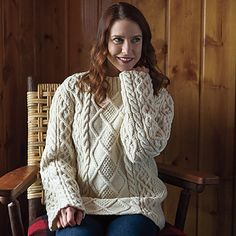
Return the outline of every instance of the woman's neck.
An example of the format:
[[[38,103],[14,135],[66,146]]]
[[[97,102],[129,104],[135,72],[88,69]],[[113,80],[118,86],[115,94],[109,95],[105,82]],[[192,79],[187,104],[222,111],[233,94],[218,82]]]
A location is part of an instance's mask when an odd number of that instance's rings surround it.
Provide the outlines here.
[[[120,71],[108,61],[107,62],[107,67],[106,76],[111,77],[117,77],[119,75]]]

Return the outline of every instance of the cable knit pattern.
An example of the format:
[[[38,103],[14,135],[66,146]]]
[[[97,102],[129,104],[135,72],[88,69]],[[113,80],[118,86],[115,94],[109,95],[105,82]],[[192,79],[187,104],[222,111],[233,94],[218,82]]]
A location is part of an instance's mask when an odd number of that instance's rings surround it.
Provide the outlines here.
[[[170,134],[171,123],[173,118],[173,102],[171,97],[170,97],[164,88],[160,91],[158,96],[154,96],[150,75],[144,72],[131,71],[133,72],[122,72],[120,75],[122,92],[122,96],[124,104],[125,114],[123,125],[121,131],[121,137],[125,149],[128,156],[132,162],[139,160],[146,157],[154,157],[160,154],[160,153],[165,147],[169,138]]]
[[[57,215],[60,209],[67,206],[72,206],[83,210],[85,214],[144,214],[156,223],[162,229],[165,222],[161,204],[167,194],[165,186],[158,177],[158,171],[153,157],[159,154],[164,148],[170,135],[171,124],[173,117],[173,101],[165,89],[160,90],[158,96],[153,95],[153,90],[149,73],[131,71],[120,73],[119,77],[108,78],[112,88],[108,98],[104,102],[101,107],[97,106],[92,95],[86,92],[79,92],[76,82],[83,74],[76,74],[69,77],[59,87],[54,96],[51,108],[45,149],[42,157],[40,169],[45,193],[45,200],[49,221],[50,230],[56,230]]]

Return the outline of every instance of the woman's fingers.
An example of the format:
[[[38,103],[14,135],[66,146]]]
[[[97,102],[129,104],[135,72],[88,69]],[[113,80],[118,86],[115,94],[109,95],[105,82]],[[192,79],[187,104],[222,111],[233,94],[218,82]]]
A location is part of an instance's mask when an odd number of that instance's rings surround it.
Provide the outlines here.
[[[137,71],[141,71],[147,73],[149,73],[149,68],[142,66],[137,67],[133,68]]]
[[[71,226],[75,226],[76,225],[75,216],[76,209],[71,207],[67,207],[69,208],[66,208],[67,222],[67,224]]]
[[[61,213],[59,217],[60,222],[62,227],[65,228],[67,225],[68,227],[67,217],[67,213],[65,209],[66,208],[62,209],[61,209],[60,213]]]
[[[76,215],[75,213],[76,223],[78,225],[80,225],[83,218],[83,212],[81,210],[77,210]]]
[[[59,230],[62,226],[59,219],[57,221],[57,227]]]
[[[57,227],[60,228],[64,228],[68,226],[71,226],[80,225],[83,218],[83,211],[77,209],[72,207],[67,207],[62,209],[61,209],[58,216]]]

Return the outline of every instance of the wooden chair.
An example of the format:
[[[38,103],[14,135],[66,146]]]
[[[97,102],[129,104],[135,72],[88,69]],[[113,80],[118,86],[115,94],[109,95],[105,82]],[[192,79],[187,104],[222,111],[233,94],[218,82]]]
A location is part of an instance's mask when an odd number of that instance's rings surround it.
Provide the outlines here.
[[[38,84],[36,89],[33,85],[31,77],[29,77],[28,80],[27,105],[28,109],[28,166],[21,167],[6,174],[0,178],[0,202],[8,207],[12,233],[13,236],[21,236],[26,235],[23,227],[18,198],[20,195],[28,189],[29,219],[29,225],[33,222],[38,222],[34,220],[40,216],[46,214],[44,206],[41,204],[42,190],[42,186],[39,174],[39,163],[44,148],[51,100],[59,84]],[[190,171],[166,164],[158,163],[159,173],[160,178],[165,182],[182,188],[179,199],[175,222],[173,225],[168,224],[158,235],[186,235],[183,233],[190,197],[192,192],[201,193],[207,185],[211,185],[218,184],[219,180],[217,176],[196,171]],[[36,234],[40,236],[44,234]]]

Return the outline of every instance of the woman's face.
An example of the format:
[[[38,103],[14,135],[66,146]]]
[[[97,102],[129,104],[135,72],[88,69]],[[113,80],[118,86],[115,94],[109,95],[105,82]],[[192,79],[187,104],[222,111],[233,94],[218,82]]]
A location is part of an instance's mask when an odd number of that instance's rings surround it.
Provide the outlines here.
[[[113,76],[117,75],[122,71],[132,70],[139,60],[140,60],[142,52],[142,32],[139,26],[135,22],[128,20],[118,20],[114,22],[111,28],[108,43],[108,57],[107,55],[108,63],[108,75]]]

